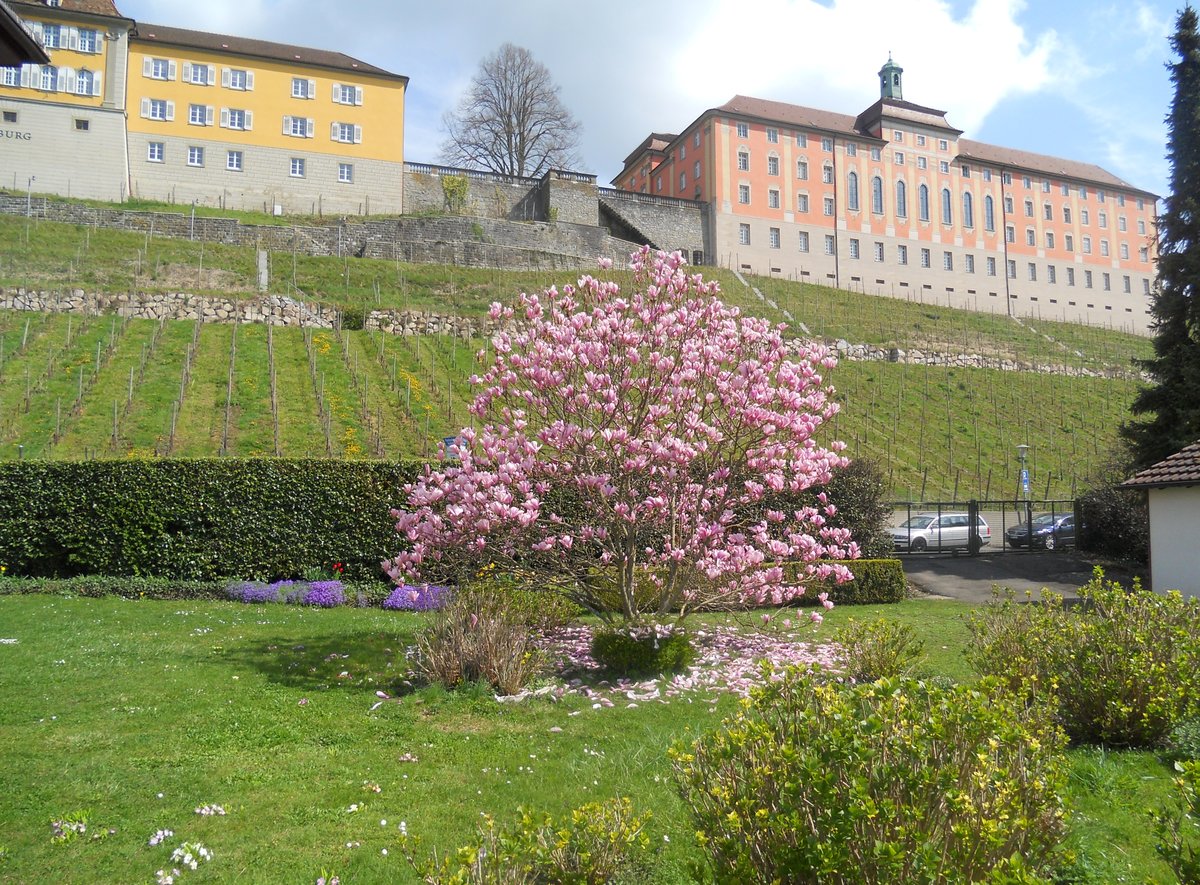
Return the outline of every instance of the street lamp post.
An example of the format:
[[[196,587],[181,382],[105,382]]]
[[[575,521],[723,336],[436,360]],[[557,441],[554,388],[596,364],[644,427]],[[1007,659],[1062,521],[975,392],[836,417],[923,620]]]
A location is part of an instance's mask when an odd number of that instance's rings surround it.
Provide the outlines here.
[[[1032,509],[1030,498],[1030,478],[1027,466],[1027,457],[1030,446],[1021,443],[1017,448],[1020,467],[1020,477],[1021,497],[1025,504],[1025,520],[1027,531],[1027,541],[1031,551],[1033,546]]]

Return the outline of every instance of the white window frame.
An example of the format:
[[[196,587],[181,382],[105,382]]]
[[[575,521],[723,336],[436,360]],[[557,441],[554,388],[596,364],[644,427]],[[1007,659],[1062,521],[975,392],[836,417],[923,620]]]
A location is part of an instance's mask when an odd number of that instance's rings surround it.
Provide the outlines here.
[[[215,66],[203,63],[189,62],[183,62],[183,82],[193,85],[208,86],[215,86],[216,72]]]
[[[195,168],[203,168],[205,164],[205,150],[203,146],[189,145],[187,151],[187,166]]]
[[[221,87],[237,91],[254,91],[255,72],[247,69],[223,67],[221,75]]]
[[[215,107],[196,103],[189,104],[188,115],[188,125],[205,126],[212,126],[214,122]]]
[[[781,249],[781,230],[777,227],[769,227],[769,248],[774,249]]]
[[[156,57],[146,57],[143,62],[143,74],[145,78],[163,81],[175,81],[177,77],[177,64],[174,60]]]
[[[306,178],[306,165],[305,158],[295,157],[291,157],[289,163],[289,177],[298,178]]]
[[[739,245],[747,246],[751,245],[751,240],[750,225],[747,223],[739,223]]]
[[[355,106],[362,106],[364,97],[362,87],[351,84],[334,83],[332,88],[333,100],[335,104]]]
[[[354,180],[354,168],[353,164],[345,162],[339,162],[338,167],[338,183],[352,184]]]
[[[165,162],[165,144],[162,142],[156,142],[152,141],[147,143],[147,162],[161,163]]]
[[[231,171],[240,172],[244,171],[244,156],[242,150],[227,150],[227,157],[226,170]]]

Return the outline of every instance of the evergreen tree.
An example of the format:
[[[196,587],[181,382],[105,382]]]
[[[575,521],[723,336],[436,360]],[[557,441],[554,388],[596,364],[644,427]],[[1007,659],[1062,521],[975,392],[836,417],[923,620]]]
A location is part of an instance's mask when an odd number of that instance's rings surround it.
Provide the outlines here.
[[[1157,292],[1152,305],[1155,357],[1139,362],[1155,382],[1140,392],[1131,408],[1134,415],[1148,417],[1126,423],[1121,433],[1128,443],[1135,470],[1150,466],[1200,438],[1200,40],[1196,11],[1189,5],[1180,12],[1171,44],[1179,59],[1168,67],[1176,90],[1168,119],[1168,158],[1171,164],[1171,191],[1158,222],[1159,247]]]

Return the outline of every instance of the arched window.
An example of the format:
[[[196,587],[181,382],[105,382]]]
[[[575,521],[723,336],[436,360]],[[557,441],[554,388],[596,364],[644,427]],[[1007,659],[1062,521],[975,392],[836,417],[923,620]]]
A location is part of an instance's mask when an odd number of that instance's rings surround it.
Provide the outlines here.
[[[876,214],[883,214],[884,210],[883,189],[883,184],[881,176],[873,176],[871,183],[871,192],[872,212]]]
[[[965,192],[963,195],[963,223],[966,228],[974,228],[973,203],[973,198],[971,193]]]
[[[942,223],[948,225],[952,224],[952,197],[949,188],[943,188],[941,201],[942,207]]]
[[[41,71],[40,88],[46,91],[55,91],[58,73],[57,67],[47,65],[42,67]]]
[[[907,217],[907,200],[906,185],[903,180],[896,181],[896,215],[899,217]]]
[[[859,210],[859,190],[858,177],[856,173],[852,171],[848,174],[847,185],[847,203],[848,207],[851,211],[855,211]]]
[[[984,202],[985,224],[986,231],[995,231],[995,215],[994,200],[992,196],[987,195]]]
[[[94,75],[91,71],[84,69],[77,72],[76,85],[76,93],[82,95],[92,95],[94,90]]]
[[[929,222],[930,218],[929,188],[923,183],[919,188],[918,196],[919,206],[919,217],[921,221]]]

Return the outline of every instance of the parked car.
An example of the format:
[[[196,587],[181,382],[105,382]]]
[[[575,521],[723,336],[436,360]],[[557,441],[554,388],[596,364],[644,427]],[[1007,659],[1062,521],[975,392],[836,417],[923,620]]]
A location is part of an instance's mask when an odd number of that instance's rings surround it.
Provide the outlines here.
[[[1057,546],[1075,545],[1075,526],[1074,515],[1070,513],[1043,513],[1034,516],[1030,525],[1023,522],[1008,528],[1005,533],[1006,543],[1014,547],[1042,548],[1053,551]]]
[[[976,516],[975,532],[970,531],[970,516],[966,513],[922,513],[911,517],[902,524],[891,529],[892,538],[896,549],[914,552],[963,548],[975,552],[990,543],[991,535],[990,528],[982,516]]]

